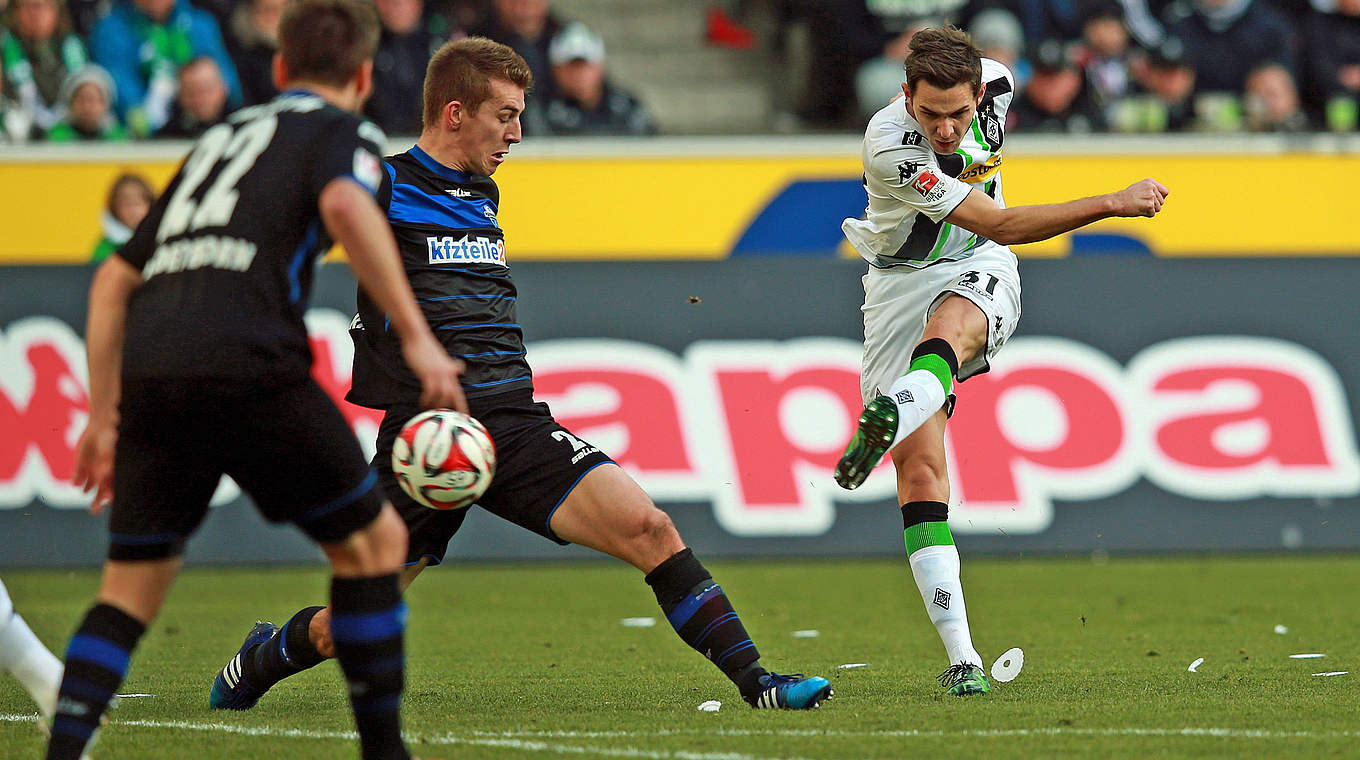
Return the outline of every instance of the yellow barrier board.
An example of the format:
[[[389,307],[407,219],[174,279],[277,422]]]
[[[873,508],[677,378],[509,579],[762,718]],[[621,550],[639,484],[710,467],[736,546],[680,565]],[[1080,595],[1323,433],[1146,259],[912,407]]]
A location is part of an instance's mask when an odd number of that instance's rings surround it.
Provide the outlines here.
[[[752,254],[848,255],[838,227],[841,219],[864,211],[858,155],[851,150],[821,155],[692,155],[563,157],[547,155],[514,156],[496,173],[502,196],[499,216],[511,260],[715,259]],[[1360,236],[1351,222],[1360,216],[1360,200],[1349,185],[1360,172],[1360,155],[1307,153],[1274,154],[1022,155],[1007,155],[1003,173],[1005,196],[1010,205],[1053,203],[1115,190],[1143,177],[1155,177],[1173,190],[1164,211],[1154,219],[1106,220],[1073,235],[1016,248],[1021,257],[1061,257],[1114,244],[1116,249],[1141,249],[1158,256],[1360,255]],[[0,156],[0,264],[84,262],[100,236],[98,220],[112,178],[128,168],[143,172],[159,188],[170,178],[178,161],[163,158],[131,162],[7,161]]]

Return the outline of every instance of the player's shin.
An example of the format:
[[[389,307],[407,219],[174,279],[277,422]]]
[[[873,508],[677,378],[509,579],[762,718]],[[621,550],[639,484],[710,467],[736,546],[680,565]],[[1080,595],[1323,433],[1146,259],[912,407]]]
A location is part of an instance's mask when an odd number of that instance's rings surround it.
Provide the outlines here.
[[[400,596],[396,574],[369,577],[347,578],[335,577],[332,581],[330,628],[338,660],[347,682],[364,760],[409,759],[400,735],[400,703],[404,682],[404,661],[403,640],[407,609]]]
[[[759,665],[759,654],[724,592],[690,550],[686,548],[667,559],[645,576],[645,580],[652,588],[661,607],[672,627],[685,642],[712,662],[737,685],[744,698],[750,699],[761,692],[760,677],[768,672]]]
[[[921,342],[914,350],[908,372],[897,379],[885,393],[897,404],[899,419],[896,432],[890,448],[894,447],[922,425],[942,407],[952,389],[953,380],[958,370],[958,362],[954,351],[948,342],[940,338],[933,338]]]
[[[948,505],[942,502],[918,501],[901,506],[904,525],[904,539],[912,573],[929,617],[944,645],[951,664],[967,663],[982,666],[981,657],[973,648],[960,576],[960,559],[947,522]]]
[[[47,753],[48,760],[75,760],[81,757],[100,723],[104,713],[126,674],[131,654],[145,630],[144,625],[121,610],[108,604],[98,603],[90,609],[70,641]]]
[[[321,606],[311,606],[303,609],[294,614],[273,637],[253,649],[243,663],[243,669],[246,677],[259,691],[263,692],[279,681],[314,666],[328,658],[319,652],[310,639],[310,625],[313,618],[325,608]]]

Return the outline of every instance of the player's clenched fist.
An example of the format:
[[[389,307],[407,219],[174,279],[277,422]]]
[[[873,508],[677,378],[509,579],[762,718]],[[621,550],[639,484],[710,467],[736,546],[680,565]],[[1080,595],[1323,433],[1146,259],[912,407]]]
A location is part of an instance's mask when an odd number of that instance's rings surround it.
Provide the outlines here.
[[[1169,189],[1154,179],[1144,179],[1115,194],[1117,216],[1126,217],[1142,216],[1151,217],[1160,211],[1165,200],[1169,193]]]

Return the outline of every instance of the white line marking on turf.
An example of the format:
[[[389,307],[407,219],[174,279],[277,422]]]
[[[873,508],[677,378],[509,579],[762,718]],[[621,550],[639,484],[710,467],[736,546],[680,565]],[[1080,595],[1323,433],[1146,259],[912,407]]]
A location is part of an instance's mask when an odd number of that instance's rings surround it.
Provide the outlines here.
[[[1278,731],[1220,728],[1056,728],[943,731],[937,730],[844,731],[812,729],[717,729],[705,728],[647,731],[470,731],[469,735],[413,733],[407,736],[412,743],[493,746],[560,754],[645,758],[659,760],[762,760],[758,756],[730,753],[715,753],[558,745],[529,739],[651,738],[694,735],[716,735],[736,737],[863,738],[932,738],[975,737],[987,738],[1077,736],[1119,737],[1124,736],[1234,738],[1245,739],[1360,739],[1360,730],[1325,731]],[[324,731],[181,721],[135,720],[111,720],[110,725],[149,728],[161,728],[282,738],[358,740],[354,731]],[[31,722],[38,719],[37,713],[25,714],[0,714],[0,722]]]
[[[563,745],[493,734],[474,732],[474,736],[461,736],[454,734],[406,734],[407,742],[419,744],[485,746],[572,755],[591,755],[611,757],[642,758],[649,760],[776,760],[753,755],[726,752],[710,753],[685,751],[650,750],[628,747],[604,747]],[[109,725],[145,728],[163,728],[207,732],[216,732],[249,736],[357,741],[357,733],[352,731],[326,731],[242,726],[219,723],[193,723],[185,721],[131,720],[110,720]],[[38,719],[37,713],[26,715],[0,714],[0,722],[32,722]],[[621,732],[616,738],[645,738],[651,736],[645,732]],[[803,760],[800,758],[782,758],[778,760]]]

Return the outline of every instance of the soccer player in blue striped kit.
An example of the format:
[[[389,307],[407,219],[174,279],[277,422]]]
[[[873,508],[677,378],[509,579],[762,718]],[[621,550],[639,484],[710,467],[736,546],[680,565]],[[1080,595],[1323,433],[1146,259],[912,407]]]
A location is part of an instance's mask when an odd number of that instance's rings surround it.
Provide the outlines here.
[[[769,672],[726,594],[683,541],[670,519],[609,456],[555,422],[546,404],[534,402],[531,372],[516,314],[517,292],[506,263],[504,236],[496,221],[500,194],[491,176],[521,137],[520,119],[532,78],[523,59],[506,46],[480,37],[446,44],[430,61],[426,74],[424,128],[416,147],[385,161],[392,192],[383,199],[411,281],[425,315],[450,354],[468,365],[462,380],[472,414],[486,426],[497,446],[497,476],[476,506],[559,544],[576,543],[624,560],[643,572],[669,622],[682,640],[710,660],[755,708],[812,709],[832,694],[827,679]],[[397,353],[383,312],[360,293],[358,316],[351,334],[356,344],[351,402],[385,410],[373,462],[388,495],[406,521],[412,537],[403,581],[408,584],[427,566],[440,563],[467,510],[436,511],[413,502],[397,485],[390,463],[392,442],[405,422],[418,411],[411,375]],[[270,686],[331,656],[330,612],[320,606],[300,610],[280,630],[267,623],[258,625],[213,682],[209,704],[222,709],[250,709]]]

